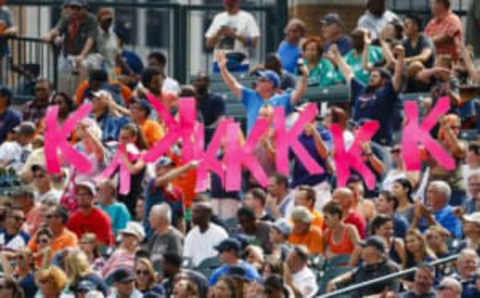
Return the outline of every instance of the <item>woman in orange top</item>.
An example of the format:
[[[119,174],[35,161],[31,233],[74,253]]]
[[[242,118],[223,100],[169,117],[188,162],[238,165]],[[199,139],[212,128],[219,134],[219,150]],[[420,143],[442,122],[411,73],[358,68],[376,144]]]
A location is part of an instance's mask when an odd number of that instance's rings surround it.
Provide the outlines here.
[[[341,206],[336,202],[333,201],[324,206],[323,211],[326,228],[324,239],[325,255],[326,258],[332,258],[339,255],[349,255],[353,253],[360,240],[360,237],[355,226],[349,224],[345,224],[342,219],[343,217],[343,211]]]

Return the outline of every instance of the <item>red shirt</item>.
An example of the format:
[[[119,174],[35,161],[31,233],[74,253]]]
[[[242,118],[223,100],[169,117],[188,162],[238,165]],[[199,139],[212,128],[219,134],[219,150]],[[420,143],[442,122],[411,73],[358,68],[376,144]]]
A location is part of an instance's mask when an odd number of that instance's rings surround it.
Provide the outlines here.
[[[96,207],[93,207],[90,213],[86,215],[80,210],[75,211],[70,217],[67,226],[69,229],[77,235],[78,239],[80,239],[84,233],[94,233],[97,237],[99,242],[103,244],[110,245],[114,245],[114,239],[113,232],[111,226],[111,221],[108,215],[103,211]]]
[[[364,239],[366,235],[366,226],[367,226],[365,218],[359,213],[355,211],[351,211],[346,218],[345,217],[344,223],[349,224],[351,224],[355,226],[361,238]]]
[[[425,29],[425,35],[433,39],[436,36],[440,34],[446,34],[454,40],[460,39],[461,41],[463,34],[462,24],[460,19],[457,15],[450,11],[446,16],[442,17],[438,17],[434,18],[430,21]],[[458,58],[460,49],[457,47],[456,42],[449,42],[447,43],[435,44],[436,54],[447,55],[451,55],[453,60],[456,61]]]

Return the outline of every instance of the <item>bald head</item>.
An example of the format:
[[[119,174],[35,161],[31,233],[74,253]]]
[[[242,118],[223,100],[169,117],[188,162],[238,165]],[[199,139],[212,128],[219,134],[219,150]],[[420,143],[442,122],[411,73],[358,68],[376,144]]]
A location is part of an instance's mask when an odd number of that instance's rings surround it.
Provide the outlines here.
[[[337,188],[333,193],[333,200],[341,205],[343,210],[346,211],[350,208],[353,202],[354,195],[352,191],[350,189],[346,188]]]

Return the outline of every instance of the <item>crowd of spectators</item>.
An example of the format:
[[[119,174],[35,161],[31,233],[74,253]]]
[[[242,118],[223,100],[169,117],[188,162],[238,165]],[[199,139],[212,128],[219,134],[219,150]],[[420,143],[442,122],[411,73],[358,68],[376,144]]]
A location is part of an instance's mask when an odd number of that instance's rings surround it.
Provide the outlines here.
[[[103,8],[90,12],[86,0],[64,0],[59,21],[43,38],[61,48],[58,86],[53,86],[51,78],[36,78],[33,99],[22,106],[14,105],[14,95],[8,86],[0,86],[0,186],[16,186],[0,197],[0,298],[135,297],[215,298],[266,297],[314,297],[415,267],[409,274],[374,283],[351,292],[351,297],[480,297],[480,126],[478,97],[480,92],[480,1],[471,1],[465,28],[446,0],[430,0],[431,18],[426,24],[415,14],[400,16],[385,8],[385,0],[369,0],[353,32],[346,32],[344,21],[336,12],[317,17],[322,36],[313,36],[303,21],[292,17],[285,29],[285,37],[275,53],[268,53],[260,65],[252,65],[251,52],[261,41],[261,32],[253,15],[241,9],[241,0],[223,0],[225,11],[216,15],[205,34],[206,47],[213,50],[214,63],[211,69],[192,75],[192,81],[182,85],[166,74],[167,57],[161,52],[150,52],[144,61],[136,52],[124,49],[125,37],[115,26],[113,9]],[[309,155],[326,171],[311,175],[299,157],[289,154],[290,175],[278,174],[275,162],[275,129],[266,130],[253,152],[268,177],[268,187],[263,187],[246,171],[240,191],[226,191],[218,174],[209,173],[207,193],[195,193],[198,161],[183,162],[179,142],[153,164],[129,158],[129,154],[143,154],[168,134],[168,126],[149,102],[152,96],[175,115],[182,96],[196,98],[196,121],[205,124],[207,143],[216,127],[229,113],[223,94],[209,88],[212,75],[221,80],[245,108],[245,135],[249,134],[258,118],[272,123],[276,106],[284,108],[289,124],[306,108],[304,97],[309,88],[343,85],[350,89],[348,104],[330,105],[305,126],[298,140]],[[455,169],[446,169],[420,144],[421,170],[409,171],[402,156],[401,131],[406,122],[403,111],[403,98],[408,93],[430,94],[417,101],[426,116],[442,97],[449,97],[450,109],[431,130],[431,135],[455,161]],[[90,174],[81,173],[65,161],[59,174],[50,174],[45,156],[45,116],[48,109],[56,104],[61,124],[86,101],[93,105],[90,116],[80,121],[68,141],[93,164]],[[343,188],[337,185],[331,124],[340,126],[346,148],[353,146],[356,130],[369,120],[377,120],[380,128],[371,141],[361,144],[362,159],[375,177],[375,188],[367,188],[361,174],[354,171]],[[119,147],[132,184],[127,193],[120,191],[118,176],[100,181],[94,179],[110,164]],[[0,34],[4,37],[16,33],[10,11],[0,2]],[[246,73],[257,78],[253,86],[246,86],[237,73]],[[462,140],[461,130],[476,130],[475,140]],[[9,53],[5,41],[0,37],[0,57]],[[436,265],[431,263],[455,255],[457,260]],[[226,154],[221,146],[219,158]]]

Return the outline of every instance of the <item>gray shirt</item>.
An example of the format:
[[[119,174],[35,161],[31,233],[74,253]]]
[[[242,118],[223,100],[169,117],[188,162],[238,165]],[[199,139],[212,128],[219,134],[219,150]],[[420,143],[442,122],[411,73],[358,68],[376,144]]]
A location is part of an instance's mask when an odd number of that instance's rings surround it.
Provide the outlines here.
[[[477,59],[480,55],[480,36],[479,32],[480,26],[480,2],[476,0],[472,0],[470,7],[467,12],[466,33],[466,44],[471,44],[474,48],[474,54]]]
[[[175,253],[181,255],[183,254],[183,236],[176,228],[170,227],[169,231],[161,235],[154,233],[152,237],[149,241],[147,247],[150,252],[152,262],[160,260],[165,253],[170,252]]]
[[[4,7],[0,7],[0,22],[4,24],[6,29],[7,28],[11,28],[13,25],[13,20],[12,15],[9,9],[8,8],[3,6]],[[0,38],[0,57],[1,57],[7,54],[8,52],[7,40],[4,38]]]

